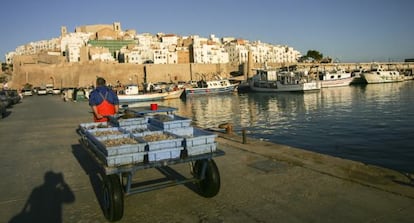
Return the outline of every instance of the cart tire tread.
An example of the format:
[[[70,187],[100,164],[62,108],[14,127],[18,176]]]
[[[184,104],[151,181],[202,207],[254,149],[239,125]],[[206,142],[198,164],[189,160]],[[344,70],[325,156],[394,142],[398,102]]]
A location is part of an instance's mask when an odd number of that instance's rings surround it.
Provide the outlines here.
[[[218,169],[216,163],[212,159],[210,160],[200,160],[196,161],[195,166],[195,170],[201,180],[198,183],[199,190],[199,194],[203,196],[208,198],[213,197],[218,194],[218,193],[220,189],[220,177]],[[206,165],[205,175],[203,180],[201,175],[203,167],[203,163],[206,163],[207,167]]]
[[[116,221],[120,220],[123,216],[124,206],[123,195],[123,191],[121,183],[118,175],[117,174],[114,174],[104,177],[103,194],[103,211],[105,215],[106,218],[110,221]]]

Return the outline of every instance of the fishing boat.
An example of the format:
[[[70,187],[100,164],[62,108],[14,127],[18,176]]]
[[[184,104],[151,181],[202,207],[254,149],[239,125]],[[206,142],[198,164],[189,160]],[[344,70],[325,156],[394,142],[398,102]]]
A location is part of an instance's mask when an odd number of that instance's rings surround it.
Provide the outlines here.
[[[193,86],[185,88],[185,96],[198,95],[214,94],[223,93],[227,93],[234,92],[239,84],[233,84],[227,79],[220,79],[218,80],[211,80],[207,81],[203,80],[197,81],[196,86]]]
[[[171,99],[180,98],[181,94],[183,93],[184,89],[173,89],[168,91],[153,93],[139,93],[138,86],[134,85],[130,85],[125,87],[125,89],[124,94],[118,94],[118,98],[120,103],[142,102],[149,101],[153,101],[166,100]]]
[[[321,85],[322,88],[337,87],[346,86],[350,85],[354,78],[351,73],[339,68],[335,68],[332,72],[326,71],[322,72],[319,74],[319,78]]]
[[[405,80],[404,75],[402,75],[396,70],[384,70],[381,65],[380,67],[378,64],[372,64],[370,70],[362,73],[360,75],[368,84],[377,83],[385,83],[396,82],[400,82]]]
[[[316,91],[320,90],[321,87],[319,82],[309,77],[306,71],[304,72],[281,71],[274,69],[257,69],[255,74],[250,80],[250,90],[258,92],[295,92]]]

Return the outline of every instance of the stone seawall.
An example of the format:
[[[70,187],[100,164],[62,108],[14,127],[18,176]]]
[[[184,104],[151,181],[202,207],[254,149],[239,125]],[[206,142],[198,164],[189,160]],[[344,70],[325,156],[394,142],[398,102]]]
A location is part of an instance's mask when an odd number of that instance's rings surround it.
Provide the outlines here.
[[[141,84],[145,80],[148,82],[157,82],[161,81],[166,82],[171,82],[194,80],[199,80],[203,78],[208,79],[212,78],[216,74],[221,74],[222,77],[229,77],[229,73],[234,70],[230,65],[224,64],[127,64],[99,62],[88,62],[84,63],[73,63],[53,64],[31,63],[14,64],[14,69],[12,79],[9,84],[12,88],[21,88],[25,83],[29,83],[35,86],[40,86],[52,83],[57,87],[61,88],[68,87],[85,87],[94,84],[97,76],[106,78],[108,84],[115,84],[118,80],[124,84]]]
[[[224,78],[229,77],[231,72],[240,72],[245,74],[242,79],[247,77],[247,73],[252,74],[253,69],[263,67],[263,64],[252,64],[250,69],[243,65],[221,64],[131,64],[107,62],[95,62],[67,63],[53,64],[31,61],[22,61],[14,63],[12,78],[9,82],[9,87],[19,89],[26,83],[31,83],[34,87],[45,85],[51,83],[60,88],[71,87],[86,87],[94,84],[97,76],[101,76],[107,79],[107,83],[115,85],[118,80],[123,84],[134,84],[146,82],[171,82],[206,79],[213,79],[215,74],[219,74]],[[337,65],[350,72],[360,69],[370,69],[371,63],[340,63],[322,64],[301,63],[297,64],[298,69],[309,70],[313,72],[319,72],[325,70],[333,70]],[[378,63],[385,69],[396,69],[413,74],[414,63],[397,63]],[[266,64],[272,67],[279,67],[293,65],[291,64]]]

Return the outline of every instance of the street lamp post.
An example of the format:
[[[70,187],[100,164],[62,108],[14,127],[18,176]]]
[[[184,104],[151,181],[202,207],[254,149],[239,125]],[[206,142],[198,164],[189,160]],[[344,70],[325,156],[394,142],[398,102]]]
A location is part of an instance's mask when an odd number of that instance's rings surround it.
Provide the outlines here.
[[[138,86],[139,84],[139,82],[138,75],[134,75],[135,78],[136,76],[136,81],[138,82],[136,82]]]

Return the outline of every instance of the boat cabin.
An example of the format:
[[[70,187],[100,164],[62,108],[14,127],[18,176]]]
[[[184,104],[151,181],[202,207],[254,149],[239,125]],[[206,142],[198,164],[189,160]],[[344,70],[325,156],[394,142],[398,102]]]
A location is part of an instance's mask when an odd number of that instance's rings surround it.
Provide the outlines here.
[[[125,87],[124,93],[127,95],[134,95],[139,93],[139,89],[137,85],[129,85]]]

